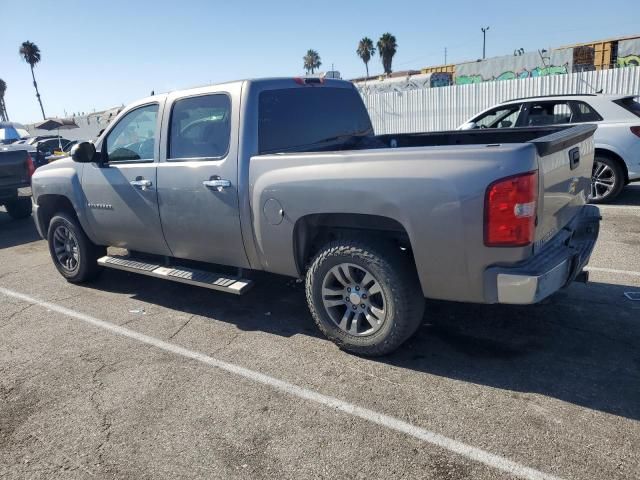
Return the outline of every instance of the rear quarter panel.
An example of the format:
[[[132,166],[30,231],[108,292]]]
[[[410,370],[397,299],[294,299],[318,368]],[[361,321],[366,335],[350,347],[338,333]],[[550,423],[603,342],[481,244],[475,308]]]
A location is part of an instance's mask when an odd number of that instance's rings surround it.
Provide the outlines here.
[[[537,156],[533,145],[516,145],[431,147],[255,156],[250,159],[250,198],[255,240],[262,268],[267,271],[294,276],[300,275],[294,254],[294,227],[300,219],[310,214],[352,213],[384,216],[399,222],[408,233],[425,297],[462,301],[484,302],[483,273],[486,266],[498,262],[517,262],[531,254],[531,247],[517,248],[485,248],[484,243],[484,200],[486,187],[496,179],[537,169]],[[264,212],[265,203],[271,199],[277,200],[284,210],[284,220],[277,225],[270,224]]]

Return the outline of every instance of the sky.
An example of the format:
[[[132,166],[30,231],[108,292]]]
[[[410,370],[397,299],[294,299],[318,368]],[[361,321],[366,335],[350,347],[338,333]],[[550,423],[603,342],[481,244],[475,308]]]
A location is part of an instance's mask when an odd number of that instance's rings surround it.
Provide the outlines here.
[[[359,39],[367,35],[375,41],[386,31],[397,38],[398,49],[393,61],[393,70],[419,69],[426,66],[443,64],[445,46],[449,64],[477,59],[482,56],[482,27],[491,27],[487,33],[487,56],[507,55],[519,48],[531,51],[581,42],[640,33],[636,12],[636,0],[607,0],[605,9],[602,3],[571,0],[461,0],[445,2],[422,0],[340,0],[262,0],[224,1],[208,0],[32,0],[27,2],[0,0],[0,77],[8,84],[4,102],[11,120],[28,124],[41,119],[28,65],[18,55],[20,44],[28,39],[40,47],[42,60],[34,69],[47,117],[98,110],[125,104],[150,94],[243,78],[304,75],[302,57],[310,47],[318,51],[323,64],[321,70],[336,69],[346,78],[364,76],[365,66],[355,53]],[[370,63],[370,74],[383,73],[380,57],[375,56]]]

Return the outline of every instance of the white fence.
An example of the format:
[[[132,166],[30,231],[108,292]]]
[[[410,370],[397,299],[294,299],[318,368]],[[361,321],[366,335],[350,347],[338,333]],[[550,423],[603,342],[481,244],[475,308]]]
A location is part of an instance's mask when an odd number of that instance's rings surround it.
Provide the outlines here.
[[[367,107],[377,134],[434,131],[455,129],[475,114],[498,103],[512,99],[532,96],[558,94],[593,93],[602,89],[604,94],[631,94],[640,95],[640,66],[516,80],[498,81],[476,84],[446,87],[405,90],[399,88],[395,91],[382,93],[368,90],[366,86],[358,88]]]

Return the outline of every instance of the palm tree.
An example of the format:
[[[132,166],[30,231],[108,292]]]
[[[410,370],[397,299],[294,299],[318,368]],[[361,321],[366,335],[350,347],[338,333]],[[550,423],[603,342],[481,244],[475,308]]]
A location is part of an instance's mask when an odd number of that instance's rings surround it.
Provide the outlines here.
[[[392,59],[396,52],[397,48],[396,38],[390,33],[386,33],[382,35],[377,43],[377,47],[381,58],[384,70],[386,74],[390,74],[392,71]]]
[[[4,80],[0,79],[0,121],[7,121],[9,120],[4,100],[4,96],[7,88],[6,82]]]
[[[321,60],[318,52],[312,49],[309,49],[306,54],[303,58],[303,64],[305,71],[306,69],[307,74],[311,73],[312,74],[316,72],[314,71],[322,65]]]
[[[42,103],[34,73],[34,66],[41,61],[41,55],[39,47],[33,43],[29,41],[24,41],[19,49],[19,53],[23,58],[30,66],[33,80],[33,84],[36,91],[36,96],[40,105],[41,110],[43,119],[46,119]]]
[[[371,39],[367,37],[363,37],[359,42],[358,47],[356,51],[357,55],[361,58],[365,65],[366,71],[366,76],[369,77],[368,63],[373,55],[375,55],[375,48]]]

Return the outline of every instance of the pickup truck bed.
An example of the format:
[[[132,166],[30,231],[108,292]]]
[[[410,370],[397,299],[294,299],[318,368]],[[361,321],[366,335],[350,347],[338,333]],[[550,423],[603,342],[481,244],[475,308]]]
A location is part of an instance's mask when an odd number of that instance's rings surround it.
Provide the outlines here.
[[[375,136],[361,98],[349,82],[302,79],[268,79],[236,82],[150,97],[125,108],[94,145],[86,143],[76,146],[71,157],[40,168],[34,177],[37,228],[48,239],[54,264],[68,281],[85,281],[97,273],[101,265],[242,294],[250,284],[242,278],[246,270],[259,270],[306,279],[307,300],[317,325],[330,338],[347,350],[370,355],[389,353],[413,333],[421,321],[424,297],[477,303],[535,303],[581,276],[598,234],[599,211],[586,205],[594,156],[593,126],[467,131]],[[133,252],[129,260],[104,257],[104,246],[117,246]],[[222,266],[240,268],[236,276],[211,273]],[[138,142],[131,143],[129,127],[138,128]]]

